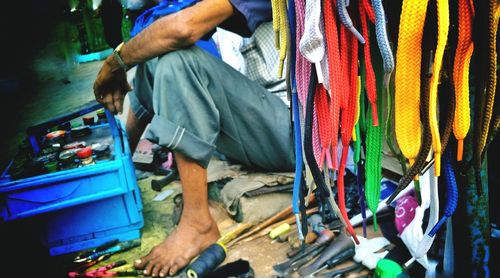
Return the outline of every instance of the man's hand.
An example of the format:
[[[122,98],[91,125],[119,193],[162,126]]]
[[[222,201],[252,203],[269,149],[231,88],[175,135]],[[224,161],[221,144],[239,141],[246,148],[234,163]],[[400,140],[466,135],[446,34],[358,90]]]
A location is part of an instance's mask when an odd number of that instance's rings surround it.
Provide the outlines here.
[[[118,65],[112,56],[110,56],[105,61],[98,74],[93,87],[96,100],[111,112],[114,114],[123,112],[123,104],[124,98],[127,92],[132,90],[128,83],[127,78],[126,71]]]

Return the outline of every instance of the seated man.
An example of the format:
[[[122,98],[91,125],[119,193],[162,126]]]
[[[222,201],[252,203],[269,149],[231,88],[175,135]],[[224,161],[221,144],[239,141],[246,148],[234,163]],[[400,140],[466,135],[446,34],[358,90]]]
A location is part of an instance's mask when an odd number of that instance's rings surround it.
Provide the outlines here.
[[[248,37],[263,23],[271,20],[271,1],[205,0],[178,12],[158,19],[121,47],[118,57],[112,55],[106,59],[95,81],[94,90],[96,99],[114,114],[122,112],[125,94],[130,91],[131,110],[128,114],[126,127],[133,152],[147,125],[146,138],[170,149],[174,154],[182,185],[184,206],[181,219],[175,231],[134,264],[136,268],[143,269],[145,275],[159,276],[174,275],[220,236],[217,226],[208,209],[207,182],[207,165],[215,150],[240,163],[272,171],[292,171],[294,167],[293,141],[290,125],[290,114],[287,106],[281,99],[209,53],[192,45],[219,26]],[[126,69],[138,65],[133,90],[127,82]]]

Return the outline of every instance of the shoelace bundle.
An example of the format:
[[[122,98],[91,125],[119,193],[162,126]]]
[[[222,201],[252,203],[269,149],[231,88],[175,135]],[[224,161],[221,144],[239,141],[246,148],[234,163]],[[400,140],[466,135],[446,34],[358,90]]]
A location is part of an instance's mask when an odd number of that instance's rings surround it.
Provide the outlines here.
[[[455,108],[454,99],[455,99],[453,94],[454,90],[452,80],[452,68],[450,55],[445,55],[444,68],[443,81],[440,88],[441,108],[441,114],[445,114],[445,118],[442,122],[442,132],[441,143],[443,150],[447,149],[448,140],[452,132],[452,128]],[[424,237],[420,243],[415,255],[416,258],[424,257],[434,242],[434,237],[432,232],[438,223],[439,211],[439,205],[437,174],[433,179],[433,184],[431,184],[431,206],[429,216],[428,224],[425,232]],[[451,208],[456,201],[451,191],[449,195],[449,202],[446,206],[451,205],[448,211],[445,210],[445,214],[451,212]],[[448,156],[451,162],[451,153]],[[449,102],[449,105],[444,104]]]
[[[342,107],[341,126],[342,155],[337,177],[338,197],[340,210],[344,219],[347,224],[347,229],[354,231],[349,233],[355,237],[355,233],[351,224],[346,210],[344,186],[344,176],[350,141],[351,141],[355,115],[357,94],[357,74],[358,46],[357,38],[346,31],[345,27],[341,26],[340,28],[341,40],[341,51],[345,51],[346,60],[350,61],[351,64],[346,63],[345,70],[342,75],[343,79],[342,86],[342,91],[346,103],[345,107]],[[349,42],[350,47],[342,44]]]
[[[305,116],[304,135],[304,153],[312,174],[314,181],[318,188],[321,198],[318,198],[319,203],[324,201],[321,199],[327,199],[331,207],[338,216],[342,214],[341,213],[333,197],[333,194],[331,189],[325,182],[315,159],[313,150],[312,133],[314,97],[317,80],[314,70],[312,70],[312,75],[310,79],[310,84],[306,102],[307,104]],[[339,217],[339,218],[343,224],[348,230],[353,237],[356,243],[359,244],[359,242],[354,231],[349,229],[343,217]]]
[[[455,89],[456,104],[456,108],[453,126],[453,131],[455,136],[458,141],[457,160],[461,162],[463,155],[463,148],[464,140],[470,128],[470,114],[469,91],[469,66],[472,55],[474,49],[474,45],[472,39],[472,23],[474,15],[474,11],[473,2],[470,0],[458,0],[458,39],[454,62],[453,77]]]

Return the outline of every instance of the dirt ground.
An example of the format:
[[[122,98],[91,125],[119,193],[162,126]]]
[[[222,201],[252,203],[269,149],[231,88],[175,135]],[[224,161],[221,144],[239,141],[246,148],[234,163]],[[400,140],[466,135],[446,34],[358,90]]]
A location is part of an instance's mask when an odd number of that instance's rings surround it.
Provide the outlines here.
[[[151,189],[150,181],[159,177],[152,176],[139,181],[144,207],[143,211],[144,219],[144,226],[141,237],[141,246],[125,252],[116,254],[106,261],[101,263],[94,267],[103,266],[113,261],[124,260],[131,263],[141,256],[146,254],[151,248],[162,241],[175,227],[173,220],[173,215],[174,207],[173,196],[182,191],[179,182],[173,182],[162,190],[172,190],[175,192],[162,201],[151,201],[159,193]],[[229,247],[227,256],[225,260],[221,265],[243,259],[249,262],[255,273],[255,277],[272,277],[277,274],[273,269],[273,265],[287,260],[286,253],[290,250],[290,246],[288,242],[281,243],[266,236],[264,236],[248,242],[240,242]],[[222,204],[211,200],[210,203],[210,210],[216,221],[222,234],[223,234],[233,227],[237,223],[228,214]],[[379,233],[375,233],[369,226],[368,231],[368,238],[382,235]],[[363,271],[347,277],[359,277],[367,275],[368,271]],[[338,266],[337,268],[342,268],[352,263],[347,262]],[[356,228],[359,235],[362,234],[361,228]],[[294,224],[291,229],[295,229]]]

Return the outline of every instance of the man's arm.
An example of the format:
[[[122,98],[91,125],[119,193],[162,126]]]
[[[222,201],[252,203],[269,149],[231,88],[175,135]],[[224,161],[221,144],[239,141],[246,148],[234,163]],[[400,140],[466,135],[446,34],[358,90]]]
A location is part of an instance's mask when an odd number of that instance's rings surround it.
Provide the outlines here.
[[[127,42],[120,50],[120,55],[123,61],[129,68],[135,65],[146,61],[150,59],[166,53],[187,47],[193,44],[221,23],[233,15],[234,9],[229,0],[204,0],[191,7],[182,10],[176,13],[162,17],[143,30],[136,36]],[[131,89],[126,78],[126,73],[120,66],[117,60],[111,55],[105,61],[98,75],[94,84],[94,92],[96,99],[112,112],[115,113],[122,112],[122,106],[124,97],[127,91]]]
[[[157,20],[125,44],[121,50],[121,56],[127,66],[132,66],[146,61],[152,58],[168,52],[187,47],[193,44],[221,23],[233,15],[233,8],[229,0],[204,0],[191,7],[182,10],[176,13],[168,15]]]

